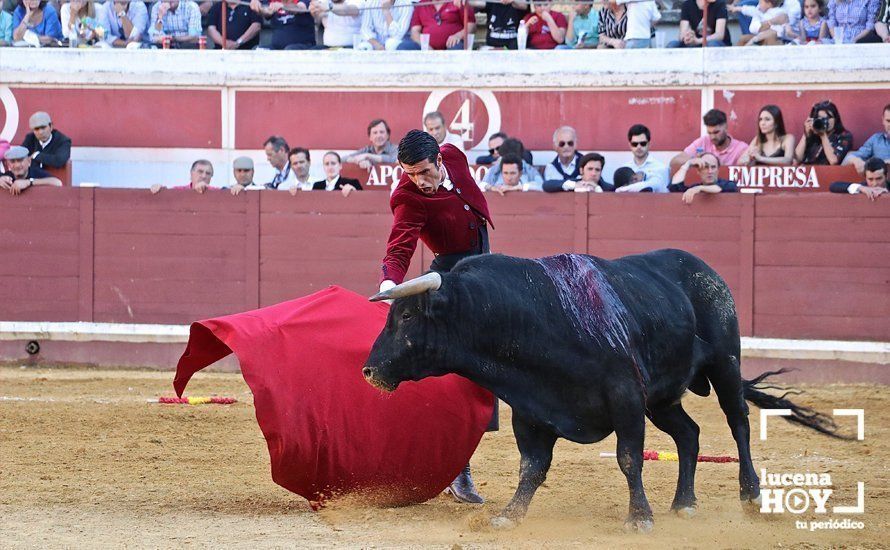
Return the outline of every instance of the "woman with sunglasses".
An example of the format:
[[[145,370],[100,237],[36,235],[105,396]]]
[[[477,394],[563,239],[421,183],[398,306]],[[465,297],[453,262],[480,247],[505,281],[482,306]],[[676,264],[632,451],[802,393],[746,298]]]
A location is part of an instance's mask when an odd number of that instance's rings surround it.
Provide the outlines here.
[[[804,133],[795,150],[795,160],[802,164],[829,165],[839,165],[853,146],[853,135],[844,128],[838,109],[831,101],[824,101],[815,104],[812,108],[809,116],[804,123]]]

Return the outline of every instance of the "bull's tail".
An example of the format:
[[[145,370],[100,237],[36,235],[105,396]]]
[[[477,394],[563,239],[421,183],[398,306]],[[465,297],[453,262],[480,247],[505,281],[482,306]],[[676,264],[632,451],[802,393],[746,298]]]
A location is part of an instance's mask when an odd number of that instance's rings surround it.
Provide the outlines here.
[[[763,373],[751,380],[743,380],[744,398],[762,409],[790,409],[792,414],[784,417],[787,421],[807,427],[834,438],[849,440],[856,438],[837,433],[837,425],[831,417],[808,407],[797,405],[786,397],[801,394],[800,390],[790,390],[776,385],[760,384],[769,377],[790,371],[784,368],[776,371],[770,371]],[[770,395],[761,391],[769,389],[778,390],[784,392],[779,396]]]

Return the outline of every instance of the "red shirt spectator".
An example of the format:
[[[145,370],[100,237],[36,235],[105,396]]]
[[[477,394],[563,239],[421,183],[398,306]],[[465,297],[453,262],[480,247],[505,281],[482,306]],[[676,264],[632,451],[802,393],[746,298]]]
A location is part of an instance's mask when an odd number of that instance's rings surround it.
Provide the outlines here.
[[[474,9],[465,3],[463,9],[456,7],[452,1],[441,5],[423,5],[415,6],[410,25],[411,27],[420,26],[422,34],[430,34],[430,49],[445,50],[447,41],[450,36],[464,29],[464,11],[467,11],[467,22],[475,23]]]
[[[552,36],[549,23],[540,15],[533,13],[526,15],[524,19],[528,26],[528,46],[532,49],[555,49],[556,46],[564,42],[565,30],[568,26],[567,20],[563,14],[559,12],[550,10],[546,10],[550,15],[558,27],[563,30],[562,35],[564,40],[557,42]]]

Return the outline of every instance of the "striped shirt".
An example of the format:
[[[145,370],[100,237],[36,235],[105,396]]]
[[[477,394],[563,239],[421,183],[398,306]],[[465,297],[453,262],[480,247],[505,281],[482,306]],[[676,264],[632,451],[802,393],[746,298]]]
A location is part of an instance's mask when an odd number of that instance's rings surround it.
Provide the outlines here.
[[[876,22],[881,22],[885,24],[890,25],[890,0],[882,0],[880,4],[876,18]]]
[[[387,24],[386,10],[380,9],[381,0],[369,0],[365,5],[367,9],[363,11],[361,18],[361,34],[364,40],[376,39],[381,45],[385,45],[386,39],[395,39],[400,41],[406,37],[413,12],[413,7],[410,0],[394,0],[389,12],[392,22]]]
[[[179,35],[200,36],[202,32],[200,11],[197,4],[190,0],[185,0],[180,2],[176,10],[168,10],[163,19],[160,30],[157,25],[159,9],[162,2],[156,2],[152,8],[149,26],[149,36],[152,41],[159,37],[166,35],[175,36]]]
[[[880,0],[830,0],[829,5],[828,26],[837,33],[844,29],[843,43],[853,43],[855,38],[864,31],[873,29],[879,7]]]
[[[626,9],[618,20],[612,11],[607,7],[600,9],[599,15],[600,25],[599,30],[600,40],[603,37],[614,39],[624,40],[627,29],[627,13]]]

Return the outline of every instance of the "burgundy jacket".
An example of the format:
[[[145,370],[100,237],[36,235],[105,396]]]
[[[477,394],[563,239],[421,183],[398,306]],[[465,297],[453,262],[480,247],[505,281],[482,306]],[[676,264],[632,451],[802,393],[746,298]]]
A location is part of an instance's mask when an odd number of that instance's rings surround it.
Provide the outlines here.
[[[432,197],[422,193],[404,173],[390,199],[390,206],[394,216],[393,224],[388,241],[386,254],[382,263],[382,280],[388,279],[398,284],[404,280],[419,238],[436,254],[451,254],[465,252],[478,245],[478,229],[481,224],[488,223],[492,225],[487,203],[482,192],[471,175],[465,155],[452,145],[444,144],[440,149],[447,176],[453,186],[451,192],[442,185]]]

